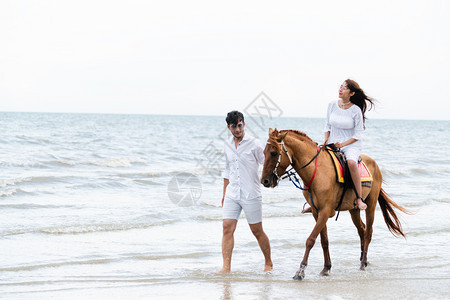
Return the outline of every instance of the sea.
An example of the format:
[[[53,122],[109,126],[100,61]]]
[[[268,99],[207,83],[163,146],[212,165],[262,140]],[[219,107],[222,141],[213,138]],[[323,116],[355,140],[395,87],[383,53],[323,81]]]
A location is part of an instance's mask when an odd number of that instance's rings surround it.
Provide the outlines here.
[[[385,181],[383,187],[396,203],[411,211],[411,216],[398,211],[407,239],[394,237],[386,227],[380,209],[376,210],[373,235],[368,254],[369,265],[365,271],[359,271],[360,244],[358,235],[348,212],[341,212],[338,221],[332,218],[327,222],[332,264],[331,275],[322,278],[323,256],[319,238],[311,252],[304,281],[292,280],[305,251],[305,243],[315,223],[311,214],[300,214],[305,201],[299,190],[286,180],[274,189],[263,188],[263,227],[270,240],[274,271],[263,273],[264,259],[242,213],[236,230],[231,274],[219,274],[222,265],[221,246],[222,233],[223,143],[229,136],[224,117],[151,115],[34,113],[1,112],[0,117],[0,298],[5,299],[450,299],[450,121],[367,119],[363,143],[364,153],[374,158],[380,166]],[[324,118],[263,117],[250,115],[246,120],[246,133],[266,142],[269,128],[301,130],[318,143],[323,142]]]

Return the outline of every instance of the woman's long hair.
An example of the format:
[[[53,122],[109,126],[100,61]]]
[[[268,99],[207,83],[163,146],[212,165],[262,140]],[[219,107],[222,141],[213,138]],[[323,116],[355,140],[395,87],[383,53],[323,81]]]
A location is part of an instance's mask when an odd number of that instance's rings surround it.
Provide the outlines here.
[[[374,107],[375,103],[375,99],[372,98],[366,95],[364,91],[360,88],[359,84],[353,80],[349,79],[345,80],[345,81],[347,85],[351,92],[354,92],[354,95],[350,97],[350,101],[356,105],[361,109],[363,117],[363,121],[365,124],[366,116],[365,118],[365,113],[367,109],[368,104],[366,103],[369,103],[369,110],[370,110]]]

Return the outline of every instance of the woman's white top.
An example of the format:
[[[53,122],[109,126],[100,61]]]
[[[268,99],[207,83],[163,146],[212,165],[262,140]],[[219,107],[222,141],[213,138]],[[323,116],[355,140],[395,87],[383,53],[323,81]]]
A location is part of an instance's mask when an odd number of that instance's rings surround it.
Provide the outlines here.
[[[362,148],[361,140],[363,137],[364,128],[362,111],[358,106],[354,104],[348,109],[343,109],[339,107],[338,102],[340,100],[336,100],[329,103],[327,113],[327,118],[325,128],[325,132],[329,131],[330,135],[328,143],[344,142],[352,138],[357,140],[355,143],[343,148],[354,147]]]

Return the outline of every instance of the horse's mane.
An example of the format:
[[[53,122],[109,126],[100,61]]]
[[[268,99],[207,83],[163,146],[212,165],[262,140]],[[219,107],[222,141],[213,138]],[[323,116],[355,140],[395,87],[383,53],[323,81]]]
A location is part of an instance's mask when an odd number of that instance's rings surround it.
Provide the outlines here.
[[[297,130],[282,130],[278,133],[281,134],[286,132],[290,135],[293,135],[293,137],[309,144],[315,147],[317,147],[318,144],[311,139],[307,134],[301,131]],[[280,147],[277,142],[276,137],[270,135],[269,138],[269,142],[273,142],[274,143],[270,143],[277,148],[277,152],[278,151],[280,150]]]
[[[286,132],[294,134],[296,137],[303,141],[307,142],[316,147],[318,144],[311,139],[307,134],[301,131],[297,130],[282,130],[281,129],[280,134]]]

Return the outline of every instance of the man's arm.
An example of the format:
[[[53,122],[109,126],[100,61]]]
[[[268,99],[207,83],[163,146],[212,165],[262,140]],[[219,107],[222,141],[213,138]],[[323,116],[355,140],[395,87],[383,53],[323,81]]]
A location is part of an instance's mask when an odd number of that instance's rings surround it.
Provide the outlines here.
[[[226,189],[229,183],[229,179],[225,178],[224,178],[223,193],[222,203],[221,203],[223,207],[224,199],[225,197]]]

